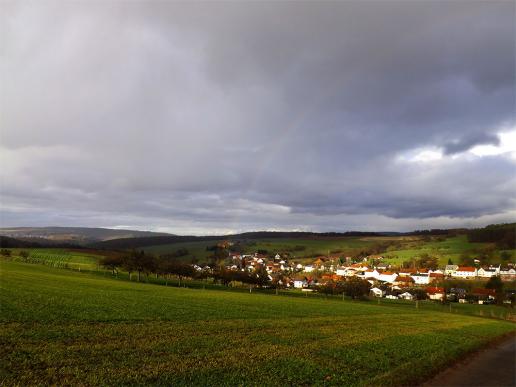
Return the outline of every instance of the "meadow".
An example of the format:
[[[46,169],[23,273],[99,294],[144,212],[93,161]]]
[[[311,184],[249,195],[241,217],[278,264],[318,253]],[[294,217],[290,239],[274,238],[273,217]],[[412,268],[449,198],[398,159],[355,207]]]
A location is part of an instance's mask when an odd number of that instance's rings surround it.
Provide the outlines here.
[[[1,261],[0,288],[0,354],[1,358],[0,383],[4,385],[90,384],[119,385],[149,384],[224,385],[395,385],[414,383],[425,379],[462,355],[501,335],[515,331],[515,324],[504,321],[390,305],[315,298],[290,297],[197,289],[175,288],[123,281],[77,271],[55,269],[49,266]]]
[[[94,253],[88,250],[78,249],[54,248],[15,248],[11,250],[13,257],[21,258],[19,256],[21,251],[25,251],[29,253],[28,262],[47,265],[53,267],[74,269],[91,270],[97,268],[99,260],[102,256],[102,253]]]
[[[247,240],[242,242],[243,251],[247,254],[252,254],[259,250],[264,250],[271,254],[275,254],[279,252],[289,252],[292,260],[298,263],[307,264],[313,262],[315,257],[328,255],[337,256],[352,256],[361,250],[380,244],[385,244],[385,250],[378,254],[384,256],[387,262],[394,265],[400,265],[404,262],[416,257],[426,254],[437,258],[441,267],[445,266],[449,260],[456,264],[461,264],[461,255],[466,253],[474,257],[478,251],[495,245],[488,243],[475,243],[469,242],[466,234],[448,237],[437,237],[425,238],[421,236],[350,237],[289,238],[278,238]],[[189,262],[194,256],[200,263],[206,262],[208,257],[212,252],[206,250],[207,247],[215,245],[217,241],[203,241],[201,242],[190,242],[144,247],[145,251],[156,254],[171,253],[180,249],[187,249],[189,254],[178,259]],[[502,262],[500,258],[501,250],[494,249],[493,257],[489,263],[496,264]],[[510,261],[516,261],[516,249],[503,250],[511,256]]]
[[[260,239],[242,240],[243,254],[253,254],[259,250],[263,250],[273,255],[277,253],[288,252],[291,254],[291,258],[297,262],[307,264],[313,261],[314,257],[325,255],[342,255],[351,254],[357,249],[364,248],[372,245],[377,242],[374,238],[344,237],[321,237],[317,238],[280,238]],[[178,243],[145,247],[144,250],[151,253],[158,254],[170,253],[183,248],[188,249],[189,255],[180,258],[185,261],[193,257],[197,258],[200,262],[207,262],[207,257],[213,253],[206,250],[207,247],[215,245],[217,241],[203,241],[199,242],[192,242]]]
[[[475,243],[469,242],[465,234],[441,239],[433,238],[430,240],[425,240],[422,238],[404,242],[399,249],[389,249],[383,256],[388,259],[389,263],[398,265],[414,257],[420,256],[425,253],[438,258],[440,267],[446,265],[449,259],[455,264],[460,264],[461,260],[460,258],[462,254],[467,253],[474,257],[476,251],[493,245],[488,243]],[[500,262],[499,255],[500,251],[498,250],[491,263],[496,264]],[[511,250],[505,250],[511,255],[511,259],[514,260],[516,256],[516,249]]]

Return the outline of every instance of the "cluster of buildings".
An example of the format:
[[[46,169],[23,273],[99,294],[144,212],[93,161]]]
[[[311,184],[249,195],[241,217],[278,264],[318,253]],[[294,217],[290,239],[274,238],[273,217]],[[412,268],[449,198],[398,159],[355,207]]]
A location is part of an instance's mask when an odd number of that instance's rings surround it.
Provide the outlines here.
[[[367,259],[359,263],[351,263],[351,258],[347,257],[343,259],[336,257],[316,257],[312,263],[306,265],[292,262],[278,254],[269,260],[268,256],[256,253],[248,255],[234,254],[230,256],[230,263],[226,269],[254,272],[259,266],[265,268],[271,280],[280,273],[286,282],[285,286],[306,290],[314,289],[329,282],[339,282],[351,277],[357,277],[368,281],[371,285],[371,295],[379,297],[410,299],[414,299],[415,295],[407,290],[417,288],[425,291],[428,298],[441,301],[444,297],[450,297],[450,294],[446,294],[443,287],[435,286],[444,279],[487,279],[493,276],[497,276],[506,281],[516,280],[516,268],[512,263],[505,267],[499,265],[479,268],[470,266],[447,265],[444,269],[408,268],[394,268],[390,265],[380,263],[374,266],[367,263],[374,260]],[[477,289],[476,295],[488,299],[494,296],[491,290]],[[464,300],[464,296],[459,289],[453,296],[457,301]],[[375,262],[382,262],[383,257],[373,257]]]
[[[447,276],[454,278],[468,279],[485,278],[489,278],[495,276],[499,276],[503,280],[512,280],[516,279],[516,271],[515,267],[511,263],[506,267],[500,266],[502,265],[477,268],[475,267],[468,266],[446,265],[444,272]]]

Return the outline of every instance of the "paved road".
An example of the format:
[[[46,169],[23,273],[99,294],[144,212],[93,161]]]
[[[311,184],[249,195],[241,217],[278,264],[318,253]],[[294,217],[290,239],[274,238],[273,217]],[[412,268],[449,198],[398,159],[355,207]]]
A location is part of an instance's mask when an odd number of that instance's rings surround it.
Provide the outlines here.
[[[516,339],[514,336],[495,346],[479,352],[462,362],[460,362],[439,374],[433,379],[422,385],[425,387],[444,386],[491,386],[495,387],[510,386],[516,386]]]

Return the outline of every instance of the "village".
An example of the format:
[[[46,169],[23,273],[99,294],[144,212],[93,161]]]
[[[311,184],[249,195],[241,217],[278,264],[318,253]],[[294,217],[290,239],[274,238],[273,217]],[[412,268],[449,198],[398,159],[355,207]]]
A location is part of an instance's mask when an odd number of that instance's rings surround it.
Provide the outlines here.
[[[444,302],[491,304],[500,296],[503,300],[499,303],[511,304],[514,297],[514,291],[507,291],[497,297],[497,289],[485,287],[489,279],[495,277],[506,283],[516,279],[516,265],[512,263],[494,266],[480,267],[449,264],[441,268],[411,268],[397,267],[384,262],[383,256],[366,257],[357,262],[350,257],[328,256],[321,256],[314,258],[313,262],[305,265],[293,261],[279,253],[271,257],[265,254],[230,254],[225,270],[252,273],[261,270],[265,270],[271,283],[287,289],[297,289],[303,292],[317,292],[347,281],[351,278],[358,278],[365,281],[370,285],[369,296],[378,298],[412,300],[427,299]],[[198,270],[204,270],[200,266],[194,266]]]

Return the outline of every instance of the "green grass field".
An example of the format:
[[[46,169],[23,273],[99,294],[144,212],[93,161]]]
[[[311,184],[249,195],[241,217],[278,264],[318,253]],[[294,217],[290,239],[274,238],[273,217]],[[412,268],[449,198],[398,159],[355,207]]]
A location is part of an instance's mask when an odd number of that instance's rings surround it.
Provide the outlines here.
[[[214,241],[202,241],[198,242],[189,242],[169,244],[152,246],[141,248],[149,253],[158,255],[163,254],[172,253],[180,249],[188,249],[189,254],[182,257],[176,258],[180,261],[188,262],[195,258],[200,262],[207,262],[207,257],[213,253],[206,250],[207,247],[215,245],[218,242]]]
[[[468,241],[466,235],[461,235],[438,240],[434,237],[429,241],[417,236],[371,237],[334,237],[305,239],[297,238],[288,239],[278,238],[244,241],[245,253],[250,254],[260,250],[266,250],[272,255],[278,252],[290,252],[292,260],[298,263],[308,264],[320,255],[329,255],[351,256],[359,250],[380,243],[390,242],[397,243],[395,247],[389,247],[382,255],[387,258],[387,262],[396,265],[400,265],[404,262],[425,253],[438,258],[440,266],[444,267],[450,258],[454,263],[460,263],[460,256],[464,253],[469,253],[474,256],[474,251],[490,245],[486,243],[472,243]],[[190,253],[179,260],[190,261],[194,256],[201,263],[206,261],[211,252],[206,250],[206,247],[215,245],[215,241],[191,242],[153,246],[144,248],[146,251],[157,254],[171,253],[185,247]],[[500,251],[497,251],[489,263],[496,264],[501,262],[499,257]],[[511,256],[511,261],[516,261],[516,249],[506,250]],[[304,246],[303,250],[294,250],[299,246]]]
[[[90,270],[96,268],[101,255],[90,252],[87,250],[79,250],[59,248],[27,248],[23,249],[19,248],[10,249],[14,258],[18,260],[20,251],[27,251],[29,254],[28,262],[43,264],[54,267]]]
[[[109,278],[44,266],[2,261],[0,288],[1,359],[0,385],[94,384],[113,385],[156,384],[179,385],[391,385],[408,384],[423,380],[458,357],[500,335],[515,331],[515,324],[503,321],[396,306],[385,306],[368,303],[204,290],[174,288],[115,280]]]
[[[488,247],[489,243],[472,243],[468,241],[466,235],[453,236],[442,241],[424,241],[422,240],[403,243],[402,248],[397,250],[390,250],[383,255],[387,258],[389,263],[398,265],[414,257],[417,257],[424,253],[437,257],[441,266],[447,265],[449,258],[454,263],[459,264],[461,254],[470,252],[475,257],[474,250]],[[516,255],[516,250],[505,250],[510,253],[514,262]],[[495,264],[501,261],[495,256],[491,263]]]
[[[283,252],[290,252],[293,260],[302,263],[308,263],[312,261],[314,257],[329,254],[336,255],[340,253],[344,254],[351,254],[354,249],[365,247],[377,242],[372,238],[345,237],[335,238],[328,237],[315,239],[277,238],[253,240],[244,241],[244,254],[252,254],[259,250],[266,250],[272,255]],[[206,262],[207,257],[213,253],[206,250],[206,247],[215,245],[217,241],[205,241],[201,242],[189,242],[145,247],[144,250],[151,253],[158,254],[171,253],[185,247],[189,251],[189,255],[179,258],[184,261],[188,261],[193,257],[197,258],[200,262]],[[297,251],[293,250],[297,246],[304,246],[303,250]]]

